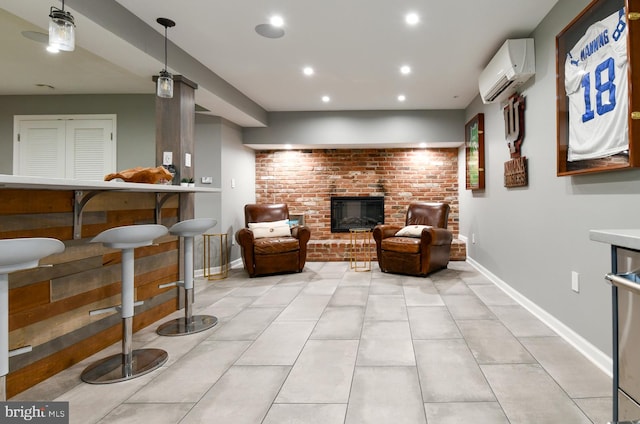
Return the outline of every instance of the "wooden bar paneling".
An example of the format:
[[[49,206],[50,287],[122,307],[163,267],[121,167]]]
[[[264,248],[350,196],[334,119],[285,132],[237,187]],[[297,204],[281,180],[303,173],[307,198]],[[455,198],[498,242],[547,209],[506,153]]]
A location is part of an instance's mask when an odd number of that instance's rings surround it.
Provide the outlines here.
[[[54,302],[38,306],[26,311],[15,312],[10,315],[10,332],[22,328],[23,328],[38,322],[45,321],[51,318],[62,314],[68,311],[82,308],[82,311],[87,311],[110,305],[115,303],[107,303],[103,301],[114,297],[114,302],[119,302],[120,286],[120,282],[105,286]]]
[[[11,372],[7,377],[7,397],[10,398],[51,376],[73,365],[120,340],[122,331],[119,321],[117,324],[101,332],[93,334],[81,343],[75,344],[60,350],[27,366]],[[176,300],[170,300],[134,317],[134,331],[137,331],[160,320],[176,310]]]
[[[42,214],[60,212],[73,212],[73,207],[74,191],[33,190],[29,190],[26,196],[24,190],[14,189],[2,189],[0,207],[0,215],[5,214]],[[0,231],[2,231],[2,226],[0,223]]]
[[[8,295],[9,301],[10,314],[32,309],[42,305],[48,304],[50,299],[50,285],[49,281],[43,281],[41,282],[32,284],[28,286],[22,287],[16,289],[10,290]]]
[[[10,359],[10,372],[7,378],[7,394],[11,397],[114,343],[121,339],[121,321],[117,311],[90,317],[89,311],[119,304],[121,285],[121,251],[90,242],[95,235],[109,228],[155,222],[155,193],[102,191],[88,201],[82,213],[82,239],[73,239],[73,213],[75,190],[32,190],[0,189],[0,238],[35,237],[53,237],[64,241],[66,250],[62,253],[45,258],[40,263],[54,266],[16,272],[9,275],[9,323],[10,327],[9,342],[11,349],[31,344],[33,351]],[[154,245],[135,250],[135,270],[136,300],[144,300],[143,305],[137,307],[134,319],[134,331],[158,321],[178,309],[178,291],[175,287],[159,289],[158,285],[176,281],[180,273],[179,238],[168,235],[155,241]],[[162,224],[169,226],[177,221],[180,205],[178,195],[171,195],[161,210]]]

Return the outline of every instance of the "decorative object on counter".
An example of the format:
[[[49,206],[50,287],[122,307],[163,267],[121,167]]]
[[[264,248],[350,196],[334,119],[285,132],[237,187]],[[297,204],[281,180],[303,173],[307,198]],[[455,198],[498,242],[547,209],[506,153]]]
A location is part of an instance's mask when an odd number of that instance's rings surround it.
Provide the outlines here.
[[[56,53],[60,51],[73,51],[75,48],[75,24],[74,19],[70,12],[64,10],[64,0],[62,0],[62,9],[59,9],[53,6],[50,8],[49,35],[49,43],[47,49],[49,52]]]
[[[173,98],[173,79],[172,74],[167,71],[167,31],[168,27],[175,27],[175,22],[167,18],[157,18],[157,22],[165,28],[164,45],[164,67],[162,71],[160,71],[159,76],[157,80],[157,96],[163,98]]]
[[[182,178],[180,182],[180,186],[187,187],[195,187],[195,183],[193,178]]]
[[[164,166],[159,166],[154,168],[148,167],[137,167],[106,175],[104,179],[106,182],[118,178],[126,182],[146,183],[153,184],[161,184],[172,181],[173,175]]]
[[[163,166],[172,176],[172,180],[170,181],[165,182],[165,184],[179,184],[180,181],[177,169],[176,168],[173,164],[169,164],[167,165],[163,165]]]

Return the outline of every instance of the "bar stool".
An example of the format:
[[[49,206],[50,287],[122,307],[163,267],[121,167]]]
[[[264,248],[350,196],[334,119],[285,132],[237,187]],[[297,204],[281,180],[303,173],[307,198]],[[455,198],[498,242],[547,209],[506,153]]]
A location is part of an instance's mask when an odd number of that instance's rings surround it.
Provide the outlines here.
[[[50,255],[64,251],[65,247],[60,240],[49,238],[17,238],[0,240],[0,401],[6,401],[6,376],[9,371],[9,357],[17,354],[31,351],[31,345],[9,352],[9,333],[8,274],[12,272],[38,267],[40,259]]]
[[[149,224],[117,227],[103,231],[91,240],[92,243],[101,243],[108,248],[121,249],[122,253],[121,267],[122,271],[121,305],[114,307],[91,311],[92,315],[116,310],[120,310],[122,319],[122,353],[112,355],[97,361],[85,368],[81,375],[82,381],[93,384],[113,383],[132,379],[148,373],[158,368],[167,361],[168,355],[166,351],[159,349],[132,349],[132,342],[134,307],[144,302],[134,302],[134,248],[151,245],[154,239],[167,234],[167,228],[161,225]]]
[[[169,230],[171,234],[183,237],[184,243],[184,282],[176,283],[184,287],[185,293],[185,316],[166,322],[158,327],[157,334],[165,336],[177,336],[190,334],[200,332],[210,328],[216,325],[218,321],[217,317],[206,315],[192,315],[193,288],[194,288],[193,278],[194,270],[193,260],[194,250],[194,236],[203,234],[207,230],[217,224],[216,220],[208,218],[197,218],[179,222],[172,226]],[[166,287],[177,284],[175,283],[164,285],[161,287]]]

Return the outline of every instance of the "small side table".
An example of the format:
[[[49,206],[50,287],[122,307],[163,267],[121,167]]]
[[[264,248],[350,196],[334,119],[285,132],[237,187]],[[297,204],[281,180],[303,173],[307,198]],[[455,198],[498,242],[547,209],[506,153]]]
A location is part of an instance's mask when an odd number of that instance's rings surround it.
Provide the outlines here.
[[[210,281],[219,280],[227,278],[229,266],[227,235],[226,233],[205,233],[203,236],[204,268],[203,272],[205,277]],[[218,239],[218,245],[220,261],[220,267],[219,272],[215,273],[211,272],[212,264],[212,256],[216,253],[211,248],[212,239]]]
[[[350,269],[352,269],[356,272],[366,272],[371,271],[371,266],[372,250],[370,241],[372,232],[370,228],[349,228],[350,236],[349,254],[350,264]]]

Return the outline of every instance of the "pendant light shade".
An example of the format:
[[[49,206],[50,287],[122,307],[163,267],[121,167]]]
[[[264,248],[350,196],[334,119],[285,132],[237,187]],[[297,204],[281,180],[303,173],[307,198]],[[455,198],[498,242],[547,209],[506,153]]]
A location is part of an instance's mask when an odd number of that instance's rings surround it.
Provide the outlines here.
[[[169,19],[165,18],[157,18],[157,22],[161,25],[165,27],[164,48],[164,69],[160,71],[159,76],[157,79],[157,96],[163,98],[173,98],[173,81],[172,74],[167,71],[167,28],[175,26],[175,22]]]
[[[162,70],[157,80],[157,96],[163,98],[173,98],[173,80],[171,74],[165,70]]]
[[[64,1],[62,1],[62,10],[52,6],[50,9],[49,34],[49,44],[48,49],[51,51],[73,51],[75,48],[75,24],[73,16],[68,12],[64,10]]]

